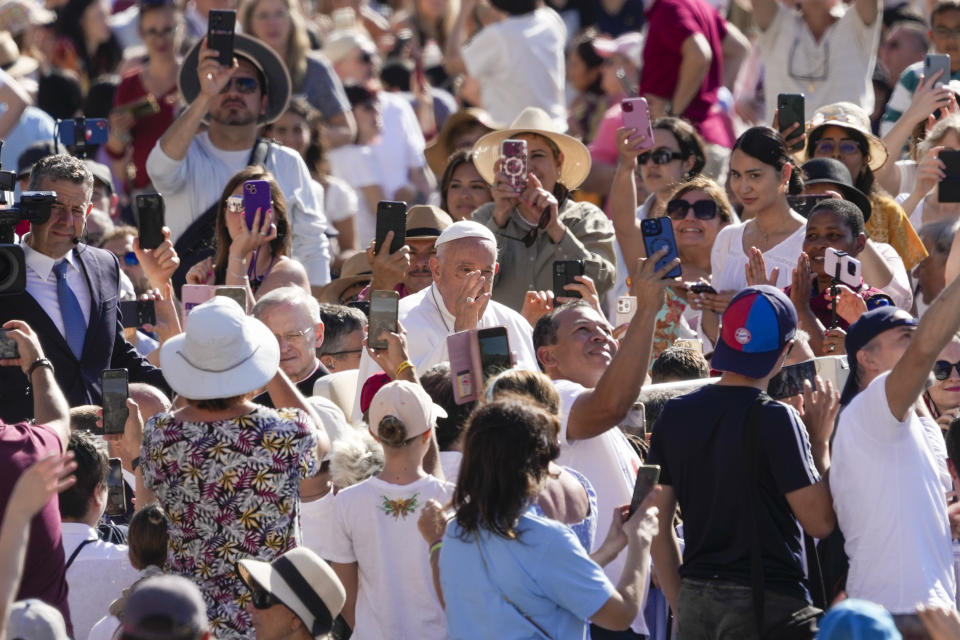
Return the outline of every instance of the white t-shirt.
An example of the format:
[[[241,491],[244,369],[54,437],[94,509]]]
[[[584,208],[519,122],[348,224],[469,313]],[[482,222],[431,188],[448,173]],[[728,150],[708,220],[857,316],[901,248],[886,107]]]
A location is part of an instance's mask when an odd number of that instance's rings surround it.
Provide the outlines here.
[[[315,552],[322,558],[329,559],[328,549],[335,534],[333,518],[334,514],[334,492],[330,491],[318,500],[307,502],[301,502],[300,514],[303,545]]]
[[[384,180],[381,175],[379,165],[370,146],[350,144],[333,149],[328,152],[329,164],[332,177],[339,178],[357,192],[357,210],[356,217],[358,246],[365,249],[374,238],[376,219],[375,214],[377,203],[370,203],[360,190],[365,187],[377,185],[384,189],[385,198],[390,196],[385,189]]]
[[[334,176],[326,176],[325,209],[329,220],[337,222],[348,219],[358,213],[358,195],[352,186],[346,181]]]
[[[878,16],[871,25],[865,25],[855,7],[848,9],[843,16],[828,28],[818,43],[799,12],[778,3],[778,12],[769,27],[759,33],[756,43],[765,65],[764,85],[766,114],[764,122],[772,122],[779,93],[804,94],[807,115],[823,106],[842,101],[857,103],[869,114],[873,112],[874,100],[872,81],[882,22]]]
[[[611,524],[613,511],[618,506],[630,503],[637,474],[641,460],[620,429],[614,427],[597,436],[581,440],[567,440],[567,427],[571,409],[579,396],[589,389],[570,380],[553,380],[560,397],[561,421],[560,441],[562,450],[556,463],[577,470],[593,484],[597,495],[597,532],[591,552],[601,545]],[[612,583],[617,584],[624,569],[626,554],[621,553],[603,569]],[[642,611],[632,628],[638,633],[647,634]],[[643,598],[644,603],[647,595],[645,590]]]
[[[743,249],[743,236],[745,224],[729,225],[720,230],[714,242],[711,254],[712,285],[718,292],[729,291],[738,291],[748,286],[744,268],[749,259]],[[801,225],[793,234],[763,254],[768,275],[774,267],[780,267],[776,287],[783,288],[792,283],[792,273],[802,252],[805,233],[805,225]]]
[[[850,563],[846,589],[849,596],[876,602],[895,614],[914,613],[917,602],[954,608],[956,586],[953,573],[950,525],[947,516],[944,487],[938,473],[937,454],[930,448],[928,432],[912,408],[902,423],[891,414],[886,392],[887,372],[871,382],[841,413],[833,444],[830,474],[830,488],[839,525],[846,539],[845,547]]]
[[[495,121],[505,125],[513,121],[524,108],[531,106],[540,107],[550,115],[557,130],[562,132],[567,130],[565,99],[565,59],[564,48],[568,33],[561,17],[551,8],[541,8],[529,14],[510,17],[483,28],[460,50],[469,75],[477,79],[481,88],[483,105]]]
[[[455,485],[426,476],[406,486],[391,484],[374,477],[342,490],[334,499],[333,518],[334,534],[325,549],[331,561],[341,563],[357,562],[359,566],[359,584],[356,609],[356,625],[351,636],[357,640],[392,638],[413,638],[427,640],[446,638],[446,620],[434,588],[427,544],[419,532],[417,524],[423,506],[432,498],[445,505],[451,497]]]
[[[377,95],[380,103],[383,122],[383,130],[378,142],[370,146],[371,150],[378,165],[383,181],[385,195],[391,199],[397,189],[409,183],[409,169],[424,167],[425,163],[424,151],[425,147],[425,140],[418,120],[409,101],[400,94],[381,91]]]

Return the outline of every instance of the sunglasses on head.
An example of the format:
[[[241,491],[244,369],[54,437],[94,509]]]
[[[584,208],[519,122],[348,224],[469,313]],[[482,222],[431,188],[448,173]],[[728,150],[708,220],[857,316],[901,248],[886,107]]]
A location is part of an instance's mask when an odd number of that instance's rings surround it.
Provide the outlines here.
[[[948,379],[951,373],[951,370],[956,369],[959,376],[960,374],[960,362],[953,363],[943,360],[938,360],[934,363],[933,372],[935,378],[940,381]]]
[[[260,87],[257,79],[250,77],[242,76],[240,77],[234,77],[221,89],[220,93],[223,94],[227,93],[233,86],[237,92],[243,94],[250,94],[255,92]]]
[[[710,220],[715,218],[718,212],[717,205],[713,200],[703,200],[691,203],[681,199],[677,199],[670,201],[667,205],[666,210],[670,218],[676,221],[680,221],[686,218],[692,207],[695,218],[699,220]]]
[[[271,593],[257,586],[257,587],[250,587],[252,604],[257,610],[265,610],[281,602]]]
[[[660,165],[664,165],[674,160],[679,160],[684,158],[684,154],[665,148],[660,148],[642,153],[638,157],[638,164],[643,165],[652,159],[655,164]]]
[[[860,146],[856,141],[850,140],[842,140],[838,143],[831,139],[825,139],[818,142],[816,146],[816,153],[821,154],[833,154],[838,147],[841,155],[851,155],[862,151]]]

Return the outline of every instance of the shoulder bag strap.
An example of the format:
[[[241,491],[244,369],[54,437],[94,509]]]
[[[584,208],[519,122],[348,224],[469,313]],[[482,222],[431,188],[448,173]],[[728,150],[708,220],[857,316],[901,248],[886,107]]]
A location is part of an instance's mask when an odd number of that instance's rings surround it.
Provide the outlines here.
[[[763,631],[764,605],[764,577],[759,526],[759,511],[760,507],[759,484],[759,464],[757,426],[759,410],[765,401],[765,395],[762,391],[748,411],[746,420],[747,464],[750,471],[748,482],[748,494],[750,509],[751,531],[751,566],[750,570],[754,613],[757,625],[758,636],[762,637]]]
[[[266,167],[266,162],[271,146],[271,142],[267,139],[258,137],[256,142],[252,150],[248,162],[248,166],[257,166]]]
[[[79,544],[65,564],[65,572],[69,569],[83,548],[88,545],[94,543],[98,541],[98,539],[86,539]]]
[[[549,633],[539,624],[523,611],[511,600],[503,592],[494,582],[486,560],[484,552],[479,540],[479,532],[475,532],[474,536],[484,567],[486,573],[491,583],[497,590],[503,600],[507,603],[542,634],[548,640],[553,640]]]

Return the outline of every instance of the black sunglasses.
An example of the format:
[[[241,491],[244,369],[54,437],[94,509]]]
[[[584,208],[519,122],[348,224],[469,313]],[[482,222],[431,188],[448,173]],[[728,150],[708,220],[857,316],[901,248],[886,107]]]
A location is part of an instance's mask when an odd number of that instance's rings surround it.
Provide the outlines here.
[[[257,79],[250,77],[234,77],[221,89],[220,93],[223,94],[227,93],[233,85],[238,93],[245,94],[250,94],[256,91],[260,87]]]
[[[960,362],[952,363],[942,360],[937,360],[934,364],[933,369],[933,373],[936,379],[941,381],[949,378],[952,369],[956,369],[959,376],[960,374]]]
[[[529,230],[521,239],[525,247],[529,248],[535,243],[539,230],[545,228],[549,221],[550,217],[550,210],[547,206],[542,212],[537,225]]]
[[[710,220],[715,218],[718,212],[717,203],[710,199],[698,201],[693,204],[681,199],[676,199],[671,201],[667,205],[666,210],[671,219],[675,221],[680,221],[685,219],[691,207],[697,220]]]
[[[259,587],[252,587],[250,588],[253,606],[259,610],[265,610],[281,602],[271,593]]]
[[[659,148],[654,150],[641,153],[638,157],[638,163],[642,165],[646,164],[651,158],[656,165],[664,165],[674,160],[684,159],[684,154],[664,148]]]

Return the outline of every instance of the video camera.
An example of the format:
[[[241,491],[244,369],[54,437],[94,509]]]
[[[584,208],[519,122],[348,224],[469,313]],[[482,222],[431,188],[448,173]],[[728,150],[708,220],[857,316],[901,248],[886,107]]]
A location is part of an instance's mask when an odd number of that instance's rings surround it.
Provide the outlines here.
[[[56,202],[56,193],[51,191],[22,192],[20,201],[14,206],[0,210],[0,295],[20,293],[24,291],[26,286],[26,272],[24,252],[19,245],[14,244],[14,228],[22,221],[28,221],[33,225],[45,223],[50,218],[51,206]],[[5,188],[7,175],[0,175],[0,182],[3,190],[13,190]],[[12,174],[12,172],[0,171],[0,174]]]

